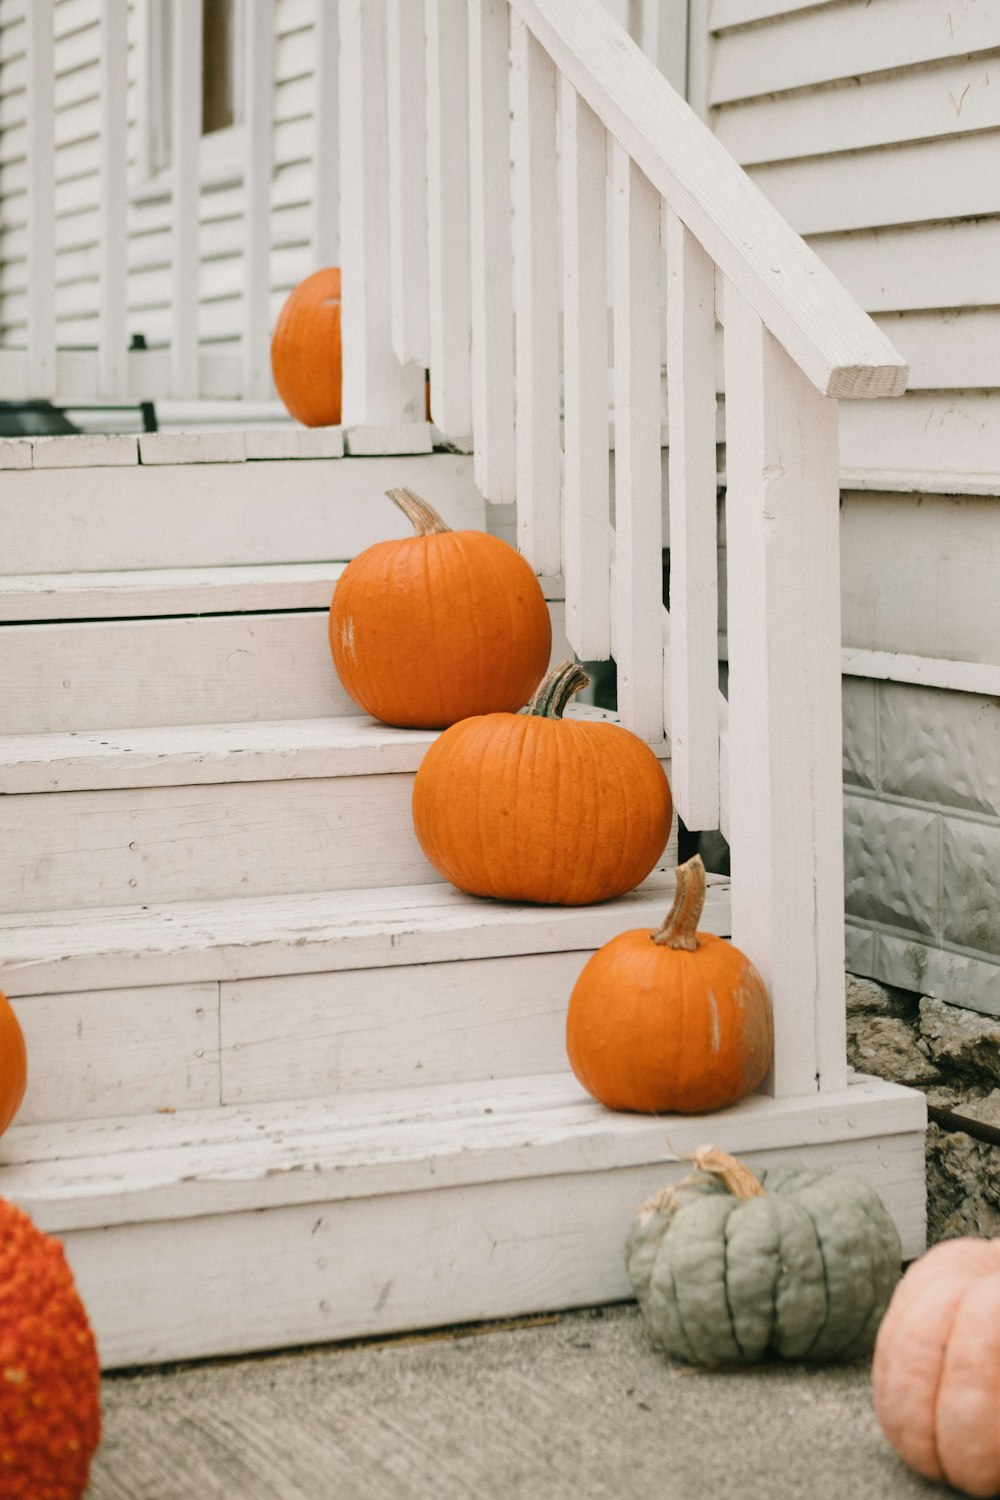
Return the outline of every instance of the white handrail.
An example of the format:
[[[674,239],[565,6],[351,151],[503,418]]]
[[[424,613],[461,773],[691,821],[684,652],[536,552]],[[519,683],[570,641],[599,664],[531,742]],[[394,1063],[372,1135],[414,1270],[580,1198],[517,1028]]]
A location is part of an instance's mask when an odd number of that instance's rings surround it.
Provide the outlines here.
[[[906,388],[907,366],[890,342],[814,253],[777,212],[724,148],[597,0],[510,0],[512,8],[526,23],[559,68],[660,193],[813,384],[825,395],[840,398],[873,398],[899,394]]]

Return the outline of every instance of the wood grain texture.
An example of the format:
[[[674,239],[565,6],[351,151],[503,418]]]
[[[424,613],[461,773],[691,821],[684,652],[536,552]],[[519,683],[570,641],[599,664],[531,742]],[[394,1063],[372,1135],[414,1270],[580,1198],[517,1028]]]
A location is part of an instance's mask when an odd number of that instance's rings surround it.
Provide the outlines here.
[[[428,239],[426,137],[426,72],[422,64],[425,51],[425,23],[423,5],[401,0],[388,0],[386,11],[386,84],[389,212],[389,251],[392,346],[401,365],[416,361],[424,369],[430,364],[429,340]]]

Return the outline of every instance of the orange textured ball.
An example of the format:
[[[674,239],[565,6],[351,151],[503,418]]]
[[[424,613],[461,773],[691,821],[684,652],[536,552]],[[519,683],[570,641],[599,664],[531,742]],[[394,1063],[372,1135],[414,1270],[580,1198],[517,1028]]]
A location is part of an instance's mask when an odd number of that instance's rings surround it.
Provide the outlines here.
[[[342,387],[341,300],[341,273],[339,268],[331,267],[315,272],[294,288],[284,303],[272,336],[271,349],[272,372],[278,394],[292,417],[307,427],[338,425],[341,420]]]
[[[12,1122],[23,1101],[27,1082],[27,1059],[24,1038],[18,1019],[5,996],[0,993],[0,1134],[4,1133]]]
[[[92,1457],[100,1441],[101,1425],[98,1358],[94,1337],[59,1241],[43,1234],[23,1211],[0,1198],[0,1493],[4,1500],[81,1500],[87,1487]]]

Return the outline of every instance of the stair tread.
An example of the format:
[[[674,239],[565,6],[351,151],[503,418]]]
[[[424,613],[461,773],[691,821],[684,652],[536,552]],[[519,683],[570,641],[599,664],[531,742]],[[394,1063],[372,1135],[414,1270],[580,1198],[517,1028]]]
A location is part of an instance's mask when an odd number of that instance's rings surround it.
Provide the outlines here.
[[[0,575],[0,621],[30,623],[70,619],[87,620],[187,614],[272,611],[305,608],[328,608],[334,585],[347,564],[342,561],[330,561],[185,568]]]
[[[878,1108],[882,1133],[922,1129],[924,1101],[905,1088],[868,1077],[853,1079],[846,1089],[818,1100],[750,1098],[713,1115],[710,1128],[702,1117],[632,1115],[608,1111],[587,1096],[569,1072],[539,1076],[280,1104],[201,1110],[172,1115],[11,1128],[0,1143],[0,1191],[22,1205],[44,1229],[55,1231],[203,1215],[578,1172],[599,1171],[685,1158],[710,1134],[717,1144],[744,1152],[850,1138],[866,1129],[865,1109]]]
[[[251,781],[414,772],[440,731],[393,728],[361,714],[322,718],[0,735],[0,795]],[[567,717],[615,722],[615,715],[591,705],[570,705]],[[653,748],[661,755],[668,753],[662,744]]]
[[[14,996],[143,985],[241,979],[266,975],[317,972],[594,948],[628,926],[657,925],[669,904],[674,886],[673,871],[660,868],[632,892],[613,901],[585,907],[552,907],[508,904],[465,895],[448,885],[432,884],[154,905],[0,915],[0,965],[5,993]],[[727,935],[730,930],[729,881],[711,875],[702,928]]]

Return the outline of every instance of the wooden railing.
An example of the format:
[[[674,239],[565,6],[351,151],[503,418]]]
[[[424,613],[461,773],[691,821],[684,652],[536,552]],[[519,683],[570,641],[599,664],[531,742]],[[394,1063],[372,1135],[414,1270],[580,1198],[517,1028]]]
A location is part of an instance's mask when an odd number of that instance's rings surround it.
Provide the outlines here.
[[[398,360],[429,358],[434,422],[459,445],[472,433],[476,480],[490,502],[517,503],[519,544],[540,573],[563,573],[568,638],[581,659],[616,659],[619,711],[626,725],[654,744],[669,735],[676,807],[690,829],[722,828],[730,839],[734,940],[754,959],[771,988],[777,1025],[772,1090],[783,1096],[845,1085],[837,398],[898,395],[908,372],[895,350],[596,0],[426,0],[426,86],[415,60],[420,28],[405,1],[341,0],[343,74],[366,99],[384,97],[381,27],[388,26],[389,73],[390,108],[366,113],[351,180],[360,185],[387,175],[394,193],[358,216],[345,167],[341,217],[359,230],[344,246],[344,300],[362,283],[382,322],[358,326],[345,352],[345,421],[398,421],[403,414],[364,378],[377,337]],[[718,692],[716,322],[723,323],[729,700]],[[665,364],[669,450],[670,614],[662,600],[661,367]],[[415,137],[428,139],[426,182],[407,182]],[[609,487],[608,371],[613,370],[614,506]],[[427,224],[427,285],[421,260],[398,270]],[[426,339],[407,342],[401,330],[425,324]],[[660,301],[666,300],[666,348],[661,350]]]

